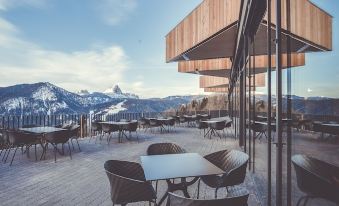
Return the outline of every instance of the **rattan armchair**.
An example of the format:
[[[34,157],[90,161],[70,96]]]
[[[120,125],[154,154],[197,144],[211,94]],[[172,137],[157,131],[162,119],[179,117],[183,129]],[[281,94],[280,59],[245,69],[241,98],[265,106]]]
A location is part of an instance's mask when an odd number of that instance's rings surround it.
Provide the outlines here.
[[[102,123],[101,125],[102,129],[103,135],[107,134],[108,135],[107,138],[107,143],[109,144],[112,137],[112,134],[115,132],[119,131],[119,127],[116,125]]]
[[[210,124],[211,131],[210,134],[210,139],[213,134],[217,136],[221,139],[222,137],[220,133],[218,132],[220,131],[224,131],[226,122],[224,121],[220,121]]]
[[[127,205],[128,203],[141,202],[145,201],[152,202],[156,204],[156,194],[150,182],[145,181],[144,172],[140,164],[132,162],[114,160],[110,160],[105,162],[104,167],[110,183],[110,190],[111,198],[113,205],[118,204],[123,205]]]
[[[97,121],[93,121],[95,122],[91,122],[91,139],[90,137],[89,142],[92,138],[96,138],[97,140],[97,136],[100,135],[100,140],[101,138],[102,132],[102,128],[101,124]]]
[[[246,193],[238,196],[234,196],[228,197],[221,199],[212,199],[206,200],[198,199],[194,199],[183,197],[173,193],[169,193],[169,200],[170,206],[245,206],[249,205],[247,203],[249,195],[247,191]]]
[[[131,135],[133,131],[135,133],[138,141],[139,143],[139,137],[137,132],[138,126],[138,122],[137,120],[133,120],[129,122],[129,124],[124,127],[124,130],[129,132],[129,137],[132,137],[132,135]]]
[[[322,198],[337,204],[339,206],[339,186],[334,179],[339,179],[339,167],[317,159],[315,158],[303,155],[294,155],[292,158],[292,162],[294,166],[297,178],[297,183],[300,190],[306,194],[299,199],[297,205],[301,205],[302,201],[304,201],[304,206],[305,206],[310,199],[315,198]]]
[[[198,120],[196,124],[198,129],[200,130],[200,134],[201,134],[201,130],[203,130],[204,138],[206,137],[206,129],[210,128],[209,127],[208,123],[201,120]]]
[[[54,152],[54,159],[56,163],[56,154],[57,152],[61,154],[64,155],[64,146],[67,142],[68,146],[69,152],[69,155],[72,160],[72,155],[71,148],[69,142],[72,136],[72,134],[70,130],[60,130],[62,131],[51,132],[53,133],[48,133],[45,135],[45,139],[47,142],[47,144],[51,144],[53,146]],[[60,152],[57,146],[59,145],[60,143],[62,147],[62,153],[60,153]]]
[[[186,153],[186,150],[177,145],[173,143],[155,143],[150,145],[147,150],[147,155],[156,155],[171,154],[175,154]]]
[[[37,160],[37,152],[36,148],[37,140],[37,135],[30,133],[26,133],[18,131],[13,130],[9,130],[5,132],[7,136],[8,140],[8,145],[7,149],[5,153],[5,164],[12,148],[15,148],[14,153],[11,160],[10,165],[11,166],[12,164],[18,148],[22,148],[21,149],[23,152],[23,148],[26,147],[26,151],[28,156],[28,149],[33,145],[35,145],[35,157]]]
[[[70,129],[69,128],[71,138],[70,140],[73,148],[73,152],[75,150],[73,142],[73,140],[75,140],[78,146],[79,151],[81,151],[81,150],[78,140],[80,137],[80,125],[72,125]]]
[[[205,156],[203,157],[221,169],[225,171],[225,173],[221,175],[204,176],[200,178],[205,184],[212,188],[215,188],[215,198],[217,195],[218,189],[224,187],[228,190],[228,187],[238,185],[244,182],[246,175],[246,170],[249,157],[246,153],[240,151],[234,150],[222,150]],[[200,179],[198,183],[198,189],[200,186]],[[198,195],[199,198],[199,192]]]

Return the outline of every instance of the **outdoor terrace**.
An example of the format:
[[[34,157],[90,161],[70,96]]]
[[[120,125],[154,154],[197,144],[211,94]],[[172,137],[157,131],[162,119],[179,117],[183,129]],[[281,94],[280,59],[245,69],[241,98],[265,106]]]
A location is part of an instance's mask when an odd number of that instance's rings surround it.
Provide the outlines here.
[[[80,139],[81,152],[76,149],[73,152],[73,159],[71,160],[68,155],[62,156],[58,155],[57,162],[54,164],[53,152],[51,149],[47,152],[46,160],[37,161],[32,157],[27,159],[26,155],[17,155],[11,167],[7,164],[0,164],[0,201],[2,205],[112,205],[109,192],[109,183],[103,167],[105,161],[112,159],[140,162],[140,155],[146,155],[146,148],[151,144],[161,142],[170,142],[178,144],[189,152],[196,152],[202,155],[208,154],[212,152],[227,149],[239,149],[238,142],[231,137],[227,137],[226,140],[215,137],[211,139],[203,138],[203,134],[196,128],[190,128],[181,126],[175,128],[174,131],[167,133],[138,131],[140,142],[134,141],[128,141],[124,139],[123,143],[119,143],[116,134],[108,146],[104,138],[103,142],[93,140],[89,141],[89,138]],[[249,205],[265,205],[266,185],[265,179],[266,175],[266,141],[263,137],[262,141],[257,141],[256,148],[256,169],[254,173],[248,171],[244,185],[250,192]],[[319,135],[311,132],[298,132],[295,130],[293,134],[294,148],[293,153],[299,153],[312,155],[315,150],[322,151],[317,157],[334,163],[339,157],[338,142],[319,141]],[[213,198],[214,194],[214,190],[202,184],[200,196],[204,198]],[[293,197],[294,203],[302,195],[295,184],[293,190]],[[158,190],[158,197],[162,196],[166,189],[165,181],[161,181]],[[309,205],[330,205],[332,204],[319,200],[311,200]],[[189,188],[189,193],[195,197],[197,190],[197,185],[195,184]],[[227,192],[222,188],[219,192],[219,196]],[[148,205],[148,203],[142,203],[134,205]],[[39,146],[38,154],[42,153]],[[293,177],[295,181],[294,170],[293,172]]]

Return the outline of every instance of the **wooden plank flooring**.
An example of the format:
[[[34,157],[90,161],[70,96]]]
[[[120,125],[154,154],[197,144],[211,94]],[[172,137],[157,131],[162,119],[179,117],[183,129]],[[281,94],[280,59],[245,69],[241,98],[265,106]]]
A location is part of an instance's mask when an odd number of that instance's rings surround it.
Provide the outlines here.
[[[153,143],[160,142],[173,142],[181,146],[191,152],[195,152],[205,155],[212,152],[225,149],[239,149],[235,140],[229,137],[225,140],[214,137],[212,140],[208,139],[204,139],[202,134],[195,128],[188,128],[178,127],[175,132],[160,134],[159,132],[151,133],[138,132],[141,143],[125,141],[121,144],[117,144],[117,138],[113,139],[109,146],[105,141],[95,143],[87,138],[80,141],[81,153],[77,150],[72,154],[73,158],[71,161],[68,155],[62,156],[58,155],[56,164],[54,160],[52,149],[49,149],[46,160],[35,162],[32,151],[30,160],[19,152],[10,168],[8,164],[0,164],[0,206],[15,205],[111,205],[109,190],[109,183],[104,170],[103,165],[106,160],[112,159],[116,159],[140,162],[139,155],[144,155],[148,146]],[[251,194],[249,200],[249,205],[253,206],[260,205],[266,205],[265,201],[266,189],[266,145],[264,141],[257,144],[256,173],[248,172],[244,185],[248,188]],[[200,196],[206,198],[214,198],[214,190],[202,184]],[[339,153],[338,149],[330,150],[323,152],[331,156],[332,161],[338,161]],[[166,187],[165,183],[161,181],[157,197],[161,197],[165,191]],[[197,184],[190,187],[189,193],[195,197],[197,190]],[[294,199],[298,198],[300,194],[294,186]],[[311,205],[332,205],[319,201]],[[226,190],[220,190],[218,194],[219,197],[226,194]],[[148,205],[148,203],[130,204],[133,205]],[[318,144],[316,141],[312,148]],[[40,147],[37,154],[41,153]],[[304,145],[297,143],[296,145]]]

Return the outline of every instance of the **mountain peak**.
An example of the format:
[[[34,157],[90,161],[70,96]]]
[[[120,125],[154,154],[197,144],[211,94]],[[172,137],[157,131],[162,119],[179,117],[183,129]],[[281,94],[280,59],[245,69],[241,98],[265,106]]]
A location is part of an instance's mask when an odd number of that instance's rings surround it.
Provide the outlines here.
[[[113,90],[112,88],[113,93],[118,94],[122,94],[122,91],[118,85],[113,86]]]

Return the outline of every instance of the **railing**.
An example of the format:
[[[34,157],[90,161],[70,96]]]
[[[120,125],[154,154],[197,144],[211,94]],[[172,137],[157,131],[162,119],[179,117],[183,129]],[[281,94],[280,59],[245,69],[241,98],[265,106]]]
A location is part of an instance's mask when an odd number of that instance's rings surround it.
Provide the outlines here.
[[[187,114],[188,115],[205,114],[209,114],[213,118],[220,117],[228,115],[228,110],[209,110],[207,111],[189,111],[184,113],[178,112],[146,112],[132,113],[122,112],[114,114],[103,115],[89,114],[68,114],[46,115],[16,115],[0,116],[0,127],[8,129],[15,129],[29,125],[42,126],[54,126],[66,124],[80,124],[81,126],[82,136],[86,136],[90,132],[91,122],[95,120],[108,121],[117,121],[121,119],[136,120],[140,119],[142,117],[148,118],[165,117]]]

